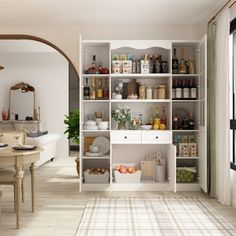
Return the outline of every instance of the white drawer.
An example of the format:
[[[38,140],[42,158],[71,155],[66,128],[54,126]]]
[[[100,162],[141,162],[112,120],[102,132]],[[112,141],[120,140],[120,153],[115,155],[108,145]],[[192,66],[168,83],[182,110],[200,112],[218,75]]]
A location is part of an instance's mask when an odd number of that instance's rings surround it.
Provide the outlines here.
[[[111,136],[111,140],[113,144],[132,144],[141,143],[141,132],[139,131],[132,131],[128,130],[130,131],[112,131]]]
[[[172,143],[172,135],[171,131],[143,131],[142,134],[142,143],[147,144],[168,144]]]

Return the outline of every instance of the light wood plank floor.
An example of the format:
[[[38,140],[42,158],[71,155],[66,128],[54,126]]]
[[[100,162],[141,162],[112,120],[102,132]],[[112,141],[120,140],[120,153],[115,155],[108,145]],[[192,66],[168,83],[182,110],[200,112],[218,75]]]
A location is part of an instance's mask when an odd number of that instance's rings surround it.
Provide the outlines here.
[[[61,236],[74,236],[83,212],[86,202],[89,197],[97,195],[102,196],[170,196],[174,195],[187,196],[197,196],[206,198],[230,223],[236,227],[236,209],[229,207],[224,207],[215,200],[209,198],[205,195],[201,193],[187,192],[177,194],[166,192],[156,193],[152,192],[136,193],[127,192],[105,193],[96,193],[92,192],[86,193],[79,193],[78,182],[78,177],[75,168],[75,163],[74,158],[70,157],[65,158],[57,158],[52,162],[46,164],[37,169],[36,176],[36,212],[31,214],[30,189],[30,176],[28,172],[26,173],[25,180],[25,202],[22,207],[21,228],[19,231],[15,227],[15,215],[13,209],[13,190],[11,186],[0,186],[0,188],[3,192],[2,201],[2,220],[0,226],[0,236],[37,236],[41,235],[46,236],[52,235]]]

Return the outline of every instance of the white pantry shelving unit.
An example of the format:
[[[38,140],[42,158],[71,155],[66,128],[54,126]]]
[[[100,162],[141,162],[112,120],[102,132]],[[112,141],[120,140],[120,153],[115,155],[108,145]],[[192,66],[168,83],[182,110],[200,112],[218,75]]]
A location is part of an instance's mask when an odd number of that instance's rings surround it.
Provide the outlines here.
[[[200,190],[207,191],[207,168],[206,145],[206,76],[206,38],[200,41],[177,41],[165,40],[161,41],[157,40],[134,41],[112,40],[97,41],[93,40],[80,40],[80,95],[80,106],[81,112],[80,125],[81,129],[80,133],[81,137],[80,152],[80,190],[84,191],[193,191]],[[141,178],[139,183],[120,183],[114,182],[113,168],[116,163],[123,164],[134,163],[140,168],[141,161],[144,160],[146,155],[155,152],[161,152],[166,164],[166,181],[162,182],[157,182],[152,179]],[[149,119],[148,113],[153,106],[160,106],[160,112],[163,105],[166,109],[167,125],[167,130],[117,130],[117,126],[111,116],[112,110],[120,104],[128,105],[135,114],[142,113],[143,123],[148,123]],[[121,74],[112,74],[112,54],[133,54],[134,58],[142,58],[145,54],[162,55],[162,60],[167,61],[168,67],[168,73],[153,73],[143,74],[139,73]],[[166,99],[112,99],[112,93],[115,87],[118,82],[128,83],[134,79],[139,83],[147,83],[148,85],[155,86],[162,84],[166,84]],[[109,100],[83,100],[83,88],[86,77],[90,81],[94,79],[108,80],[109,88]],[[178,79],[186,80],[191,79],[197,84],[198,90],[198,95],[196,100],[172,100],[172,87],[173,81]],[[194,60],[195,64],[196,73],[192,74],[172,74],[172,50],[176,48],[178,58],[180,58],[180,49],[184,48],[185,58],[190,58]],[[107,155],[99,157],[89,157],[85,156],[85,146],[88,145],[87,141],[100,136],[104,136],[110,140],[110,150]],[[172,120],[175,112],[186,110],[192,112],[195,123],[195,130],[176,130],[172,129]],[[109,168],[109,183],[85,183],[83,173],[86,168],[94,168],[97,167]],[[175,145],[178,137],[184,138],[189,137],[197,142],[197,156],[193,157],[187,156],[179,156],[178,151]],[[109,130],[84,130],[83,127],[85,121],[93,114],[99,111],[103,113],[103,120],[109,121]],[[176,173],[177,167],[196,167],[198,180],[193,183],[176,183]],[[109,74],[85,74],[85,71],[91,64],[93,54],[96,54],[96,60],[109,70]]]

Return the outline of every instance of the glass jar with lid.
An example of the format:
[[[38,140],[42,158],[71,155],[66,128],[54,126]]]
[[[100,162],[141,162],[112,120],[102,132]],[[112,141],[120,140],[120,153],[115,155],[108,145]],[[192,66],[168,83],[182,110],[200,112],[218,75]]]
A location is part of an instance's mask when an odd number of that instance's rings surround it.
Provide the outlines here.
[[[153,99],[158,99],[158,86],[155,86],[153,89]]]
[[[146,99],[152,99],[152,87],[151,86],[147,86],[146,91]]]
[[[164,84],[158,86],[158,99],[166,99],[166,85],[162,85]]]
[[[145,99],[146,95],[145,94],[145,85],[141,83],[139,86],[139,99]]]

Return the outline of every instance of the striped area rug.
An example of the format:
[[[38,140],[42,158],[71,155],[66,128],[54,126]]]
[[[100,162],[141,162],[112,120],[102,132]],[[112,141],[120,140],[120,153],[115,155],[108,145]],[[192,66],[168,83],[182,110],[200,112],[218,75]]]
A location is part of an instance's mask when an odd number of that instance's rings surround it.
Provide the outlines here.
[[[168,198],[162,197],[158,198],[142,197],[108,197],[106,198],[99,197],[89,199],[88,201],[78,228],[76,232],[76,236],[160,236],[174,236],[182,235],[191,236],[200,235],[198,236],[209,235],[215,236],[224,235],[236,235],[236,229],[229,223],[215,209],[208,201],[200,198],[186,198],[178,197]]]

